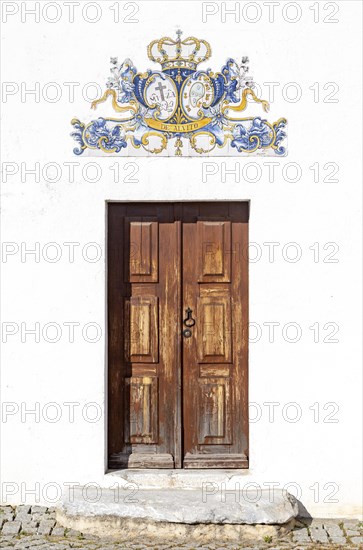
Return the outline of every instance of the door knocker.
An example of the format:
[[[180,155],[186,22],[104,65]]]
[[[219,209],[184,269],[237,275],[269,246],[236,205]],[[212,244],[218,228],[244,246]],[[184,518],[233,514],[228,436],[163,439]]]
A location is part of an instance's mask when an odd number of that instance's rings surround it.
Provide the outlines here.
[[[183,321],[183,323],[187,328],[183,330],[183,336],[186,338],[190,338],[192,335],[192,331],[189,329],[195,325],[195,319],[193,319],[192,314],[192,309],[188,307],[185,311],[187,316]]]
[[[187,315],[183,322],[185,326],[190,327],[194,326],[195,324],[195,319],[193,319],[192,314],[192,309],[191,309],[188,307],[185,311]]]

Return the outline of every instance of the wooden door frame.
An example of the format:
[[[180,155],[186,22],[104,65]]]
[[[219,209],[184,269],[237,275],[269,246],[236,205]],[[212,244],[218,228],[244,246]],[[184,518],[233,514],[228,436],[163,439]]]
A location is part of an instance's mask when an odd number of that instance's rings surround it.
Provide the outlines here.
[[[225,199],[203,200],[191,199],[189,200],[106,200],[105,225],[105,268],[106,272],[105,277],[105,300],[106,304],[105,313],[105,323],[106,327],[105,342],[105,357],[106,361],[105,380],[105,451],[104,455],[106,472],[110,470],[109,463],[109,439],[108,435],[109,431],[109,382],[109,325],[108,318],[109,306],[108,302],[109,266],[108,248],[109,238],[108,228],[109,218],[109,208],[110,204],[123,204],[127,205],[136,204],[170,204],[177,205],[191,203],[195,203],[206,204],[210,203],[247,204],[247,242],[249,242],[249,226],[251,199]],[[181,463],[183,459],[182,406],[182,347],[180,343],[180,361],[178,377],[178,389],[177,391],[179,407],[177,413],[178,422],[176,428],[176,433],[175,444],[180,440],[181,456]],[[249,264],[247,260],[246,287],[246,297],[245,302],[247,322],[245,338],[248,340],[249,304]],[[246,357],[247,363],[246,382],[243,388],[246,398],[248,409],[249,395],[248,387],[249,385],[249,345]],[[249,422],[247,417],[247,448],[248,452],[247,459],[249,462]],[[178,468],[174,468],[173,471],[185,471],[177,458]],[[178,230],[182,239],[181,218],[180,221]],[[182,261],[181,253],[180,255],[180,261]],[[182,247],[181,238],[180,245]]]

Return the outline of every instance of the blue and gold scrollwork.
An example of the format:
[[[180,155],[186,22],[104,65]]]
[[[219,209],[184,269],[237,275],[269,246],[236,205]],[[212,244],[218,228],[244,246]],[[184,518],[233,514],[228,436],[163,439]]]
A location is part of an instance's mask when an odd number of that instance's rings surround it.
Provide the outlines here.
[[[86,149],[101,151],[110,154],[117,154],[130,147],[155,155],[174,150],[177,157],[182,155],[183,141],[188,139],[190,150],[200,155],[209,154],[217,147],[222,149],[229,144],[228,154],[257,154],[286,155],[286,146],[282,144],[286,138],[286,118],[281,118],[272,124],[259,116],[241,118],[239,114],[248,108],[248,98],[261,105],[265,112],[270,108],[268,102],[257,97],[254,91],[252,79],[248,74],[248,58],[244,56],[240,64],[230,57],[218,73],[213,73],[211,69],[197,70],[198,64],[210,57],[211,49],[208,42],[191,37],[181,40],[182,31],[178,31],[176,40],[166,37],[152,42],[147,49],[150,60],[161,63],[161,70],[138,72],[129,58],[119,65],[116,57],[111,59],[111,76],[107,83],[107,89],[101,98],[91,103],[93,109],[111,97],[113,110],[123,118],[100,117],[86,124],[77,119],[72,120],[73,129],[72,136],[78,144],[73,150],[76,155],[82,155]],[[168,149],[168,142],[174,140],[174,149]]]

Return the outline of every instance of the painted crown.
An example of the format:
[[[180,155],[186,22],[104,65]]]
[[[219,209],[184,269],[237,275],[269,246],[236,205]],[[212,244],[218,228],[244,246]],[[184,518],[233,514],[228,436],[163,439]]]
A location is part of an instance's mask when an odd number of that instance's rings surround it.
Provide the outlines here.
[[[147,51],[149,59],[162,65],[162,70],[177,68],[185,68],[195,70],[200,63],[210,58],[211,54],[211,48],[209,43],[205,40],[192,37],[181,40],[182,31],[176,31],[177,37],[174,41],[171,37],[165,37],[152,41],[149,45]]]

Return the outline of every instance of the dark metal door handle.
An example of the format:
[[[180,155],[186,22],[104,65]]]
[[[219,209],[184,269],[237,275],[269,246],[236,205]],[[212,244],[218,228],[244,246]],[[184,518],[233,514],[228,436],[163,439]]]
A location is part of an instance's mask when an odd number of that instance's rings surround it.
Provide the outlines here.
[[[192,314],[192,309],[188,307],[185,311],[187,316],[183,321],[184,325],[188,327],[191,327],[195,325],[195,319],[193,319]]]

